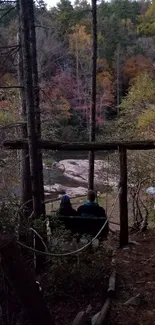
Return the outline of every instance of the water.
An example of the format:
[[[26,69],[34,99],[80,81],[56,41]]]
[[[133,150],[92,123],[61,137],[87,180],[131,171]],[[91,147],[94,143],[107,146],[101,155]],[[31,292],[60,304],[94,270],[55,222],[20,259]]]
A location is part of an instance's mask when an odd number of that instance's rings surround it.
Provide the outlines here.
[[[87,159],[88,157],[88,151],[55,151],[50,154],[48,153],[47,157],[50,159],[50,158],[55,161],[58,161],[66,159]],[[108,151],[97,151],[95,157],[96,159],[100,159],[101,160],[106,158]]]
[[[66,152],[58,151],[54,151],[56,152],[51,152],[51,153],[44,157],[45,164],[49,166],[49,170],[44,168],[44,181],[45,185],[53,185],[56,183],[60,184],[64,186],[72,187],[83,186],[85,187],[82,182],[80,183],[74,180],[68,178],[64,176],[62,171],[58,169],[52,167],[54,161],[58,161],[66,159],[87,159],[88,157],[88,152],[84,152],[74,151],[76,152],[70,151],[64,151]],[[104,152],[100,151],[102,152],[97,152],[95,158],[101,160],[106,159],[107,153],[108,152]]]
[[[88,157],[88,152],[84,152],[74,151],[76,152],[70,151],[66,152],[68,151],[62,152],[64,151],[60,151],[50,152],[49,150],[48,155],[44,153],[44,160],[45,164],[49,166],[51,168],[45,169],[44,167],[44,184],[47,185],[53,185],[56,183],[60,184],[67,187],[76,187],[80,186],[87,187],[81,183],[74,180],[70,179],[63,175],[63,172],[60,170],[52,167],[54,161],[58,161],[66,159],[87,159]],[[14,195],[20,196],[20,186],[17,185],[10,189],[11,194]],[[106,159],[107,153],[108,152],[97,152],[95,158],[98,159],[103,160],[101,159]],[[53,193],[52,192],[51,197],[57,197],[57,193]]]
[[[54,185],[56,183],[63,185],[63,186],[74,187],[80,186],[80,184],[79,183],[64,176],[62,171],[58,169],[54,168],[53,169],[51,165],[51,168],[47,169],[44,168],[44,184],[47,185]]]

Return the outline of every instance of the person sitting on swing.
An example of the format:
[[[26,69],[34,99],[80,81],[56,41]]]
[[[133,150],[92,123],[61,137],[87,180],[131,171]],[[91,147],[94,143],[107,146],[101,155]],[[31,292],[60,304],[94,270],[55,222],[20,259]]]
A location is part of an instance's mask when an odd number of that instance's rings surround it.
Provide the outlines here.
[[[57,212],[59,214],[57,215],[68,216],[76,216],[77,214],[76,210],[72,208],[71,202],[70,201],[70,197],[66,194],[64,194],[61,198],[60,206]]]
[[[77,215],[85,217],[91,216],[98,217],[103,217],[107,218],[105,210],[96,202],[95,203],[96,195],[95,191],[91,190],[89,190],[87,195],[88,201],[86,202],[78,208],[77,213]]]

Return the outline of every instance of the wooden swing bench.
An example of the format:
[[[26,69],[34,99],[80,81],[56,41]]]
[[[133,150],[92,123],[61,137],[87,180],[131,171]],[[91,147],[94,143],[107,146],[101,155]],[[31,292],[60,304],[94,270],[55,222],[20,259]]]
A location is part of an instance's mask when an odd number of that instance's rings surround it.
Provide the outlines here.
[[[66,229],[71,231],[74,234],[78,233],[80,236],[86,234],[84,235],[89,235],[93,237],[96,236],[96,235],[102,227],[106,220],[106,218],[104,217],[86,216],[58,216],[58,219],[64,224]],[[107,222],[104,228],[98,237],[102,239],[107,237],[109,229],[109,227],[108,222]]]

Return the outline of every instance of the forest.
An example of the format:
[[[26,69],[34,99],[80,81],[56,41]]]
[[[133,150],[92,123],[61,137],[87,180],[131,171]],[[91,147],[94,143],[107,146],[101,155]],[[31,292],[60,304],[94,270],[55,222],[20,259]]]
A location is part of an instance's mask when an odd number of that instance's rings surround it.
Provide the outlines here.
[[[155,83],[154,63],[155,43],[155,1],[146,0],[122,0],[100,1],[75,0],[74,4],[68,0],[60,0],[55,7],[49,8],[44,0],[2,0],[0,4],[0,205],[0,324],[5,325],[92,325],[141,324],[149,325],[154,323],[155,285],[153,270],[154,266],[155,224],[155,192],[154,157]],[[77,216],[79,206],[86,201],[88,188],[95,191],[93,204],[103,206],[105,213],[105,219],[92,216]],[[74,216],[59,216],[60,209],[64,192],[69,195],[68,199],[75,212]],[[97,8],[97,59],[94,54],[95,14]],[[96,91],[96,99],[93,111],[93,91]],[[94,62],[98,66],[94,75]],[[92,121],[93,113],[97,122]],[[92,87],[94,79],[97,87]]]
[[[123,139],[137,138],[143,135],[143,139],[154,139],[154,120],[155,116],[154,107],[155,96],[154,63],[154,56],[155,46],[154,42],[155,28],[154,24],[155,10],[155,3],[150,1],[115,0],[108,2],[101,1],[97,6],[97,31],[98,35],[97,80],[96,128],[98,140],[107,139]],[[91,5],[85,1],[76,1],[73,6],[69,0],[61,0],[56,6],[48,10],[44,1],[37,1],[35,8],[35,18],[37,42],[39,78],[41,105],[42,131],[43,136],[50,139],[63,139],[76,141],[88,139],[91,81],[92,39]],[[0,36],[1,40],[0,57],[0,86],[18,85],[17,58],[18,54],[17,35],[17,12],[15,3],[7,3],[7,1],[1,1],[0,8],[1,15],[0,24]],[[20,115],[18,90],[9,90],[1,89],[0,98],[0,125],[20,123],[22,119]]]

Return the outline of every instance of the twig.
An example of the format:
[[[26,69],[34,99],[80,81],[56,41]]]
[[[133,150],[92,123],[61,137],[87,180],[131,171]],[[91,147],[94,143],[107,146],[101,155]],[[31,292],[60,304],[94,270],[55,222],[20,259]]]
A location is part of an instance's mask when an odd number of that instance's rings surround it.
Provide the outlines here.
[[[42,243],[45,248],[45,251],[48,252],[48,249],[44,241],[43,240],[43,239],[40,235],[35,229],[31,227],[29,230],[33,231],[35,234],[36,235],[37,235],[39,239],[40,239]]]
[[[0,46],[0,49],[5,49],[16,48],[20,46],[19,44],[15,44],[17,45],[5,46]]]
[[[0,21],[1,20],[13,10],[17,7],[13,7],[11,8],[5,13],[0,17]]]

